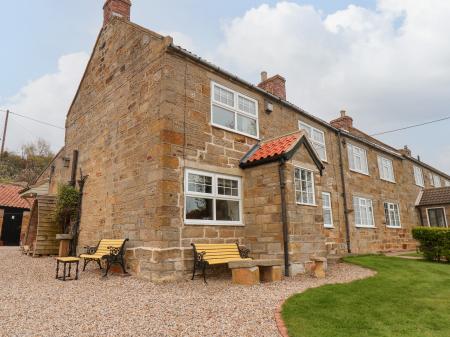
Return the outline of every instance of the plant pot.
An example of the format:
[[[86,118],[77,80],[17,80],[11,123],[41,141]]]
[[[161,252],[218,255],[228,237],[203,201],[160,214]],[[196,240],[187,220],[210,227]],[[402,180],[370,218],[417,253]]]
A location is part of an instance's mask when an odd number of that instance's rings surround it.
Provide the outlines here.
[[[71,240],[73,239],[73,235],[71,234],[56,234],[56,240]]]

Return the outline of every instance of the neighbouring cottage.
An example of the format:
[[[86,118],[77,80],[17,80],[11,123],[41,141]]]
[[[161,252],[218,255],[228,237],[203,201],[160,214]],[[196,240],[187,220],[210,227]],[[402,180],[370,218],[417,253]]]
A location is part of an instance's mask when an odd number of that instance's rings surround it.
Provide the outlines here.
[[[263,71],[259,85],[253,85],[174,44],[171,37],[158,34],[129,21],[131,2],[127,0],[107,0],[104,6],[104,21],[87,67],[67,116],[65,146],[36,184],[48,182],[48,195],[55,195],[58,184],[80,179],[80,170],[88,176],[84,190],[78,247],[95,244],[102,238],[129,238],[127,259],[131,272],[154,281],[182,278],[192,265],[191,243],[219,243],[238,242],[247,246],[255,258],[285,258],[286,272],[292,275],[303,271],[314,257],[327,257],[348,252],[363,253],[415,248],[416,244],[411,235],[411,228],[421,224],[415,205],[421,189],[450,183],[450,176],[414,158],[408,148],[398,150],[371,137],[354,127],[352,118],[345,113],[329,123],[310,114],[286,100],[286,80],[280,75],[269,77]]]
[[[450,186],[424,189],[418,197],[417,207],[419,211],[421,226],[442,227],[447,227],[450,222]]]
[[[23,238],[22,229],[27,226],[29,219],[29,212],[31,204],[26,200],[22,199],[20,196],[20,192],[23,188],[22,186],[10,184],[0,184],[0,246],[19,246]]]

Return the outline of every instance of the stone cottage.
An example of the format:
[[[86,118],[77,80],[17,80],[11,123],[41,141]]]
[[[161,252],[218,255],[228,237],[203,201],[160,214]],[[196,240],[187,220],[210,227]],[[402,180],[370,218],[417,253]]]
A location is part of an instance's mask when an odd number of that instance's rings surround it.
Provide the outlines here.
[[[238,242],[247,246],[255,258],[285,258],[287,274],[302,272],[312,257],[350,252],[362,253],[415,248],[415,243],[411,236],[411,228],[421,224],[415,206],[418,194],[424,188],[449,184],[450,176],[414,158],[408,148],[396,149],[369,136],[355,127],[352,118],[343,111],[337,119],[327,122],[286,101],[286,80],[280,75],[269,77],[262,72],[261,83],[254,85],[173,44],[172,37],[161,35],[130,22],[131,1],[127,0],[107,0],[104,6],[104,21],[85,72],[66,119],[65,147],[39,179],[49,182],[49,195],[55,194],[58,184],[79,179],[80,171],[89,176],[85,184],[78,247],[93,244],[103,238],[129,238],[127,257],[129,267],[136,274],[156,281],[180,278],[192,265],[191,243],[219,243]]]
[[[24,188],[22,186],[11,184],[0,184],[0,246],[18,246],[22,240],[21,232],[23,227],[29,222],[29,213],[31,204],[26,200],[22,199],[20,196],[20,191]]]

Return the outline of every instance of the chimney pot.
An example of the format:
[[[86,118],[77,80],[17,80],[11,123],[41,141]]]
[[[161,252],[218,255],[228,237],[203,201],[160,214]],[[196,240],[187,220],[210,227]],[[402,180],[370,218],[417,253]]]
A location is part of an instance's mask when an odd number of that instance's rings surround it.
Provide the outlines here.
[[[266,71],[262,71],[261,74],[261,82],[263,82],[267,80],[267,77],[268,75]]]
[[[344,109],[340,111],[340,116],[342,117],[346,116],[346,109],[345,111]]]
[[[118,16],[123,18],[129,21],[130,19],[131,5],[132,5],[130,0],[106,0],[106,1],[103,7],[104,17],[104,21],[103,26],[105,26],[114,16]]]

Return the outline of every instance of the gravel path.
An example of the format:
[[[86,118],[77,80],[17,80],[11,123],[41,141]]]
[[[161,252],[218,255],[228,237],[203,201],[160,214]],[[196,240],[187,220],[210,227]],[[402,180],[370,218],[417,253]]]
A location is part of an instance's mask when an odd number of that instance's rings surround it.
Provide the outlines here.
[[[371,276],[373,272],[353,265],[341,264],[332,268],[327,279],[319,280],[304,276],[292,278],[281,282],[248,287],[232,285],[230,280],[210,278],[208,285],[204,285],[201,279],[194,281],[189,280],[159,285],[132,277],[111,276],[103,280],[93,264],[81,276],[80,280],[62,282],[54,279],[55,263],[54,258],[32,258],[21,255],[17,248],[0,248],[0,336],[73,336],[188,336],[278,336],[274,318],[275,307],[283,300],[292,294],[328,283],[341,283]]]

